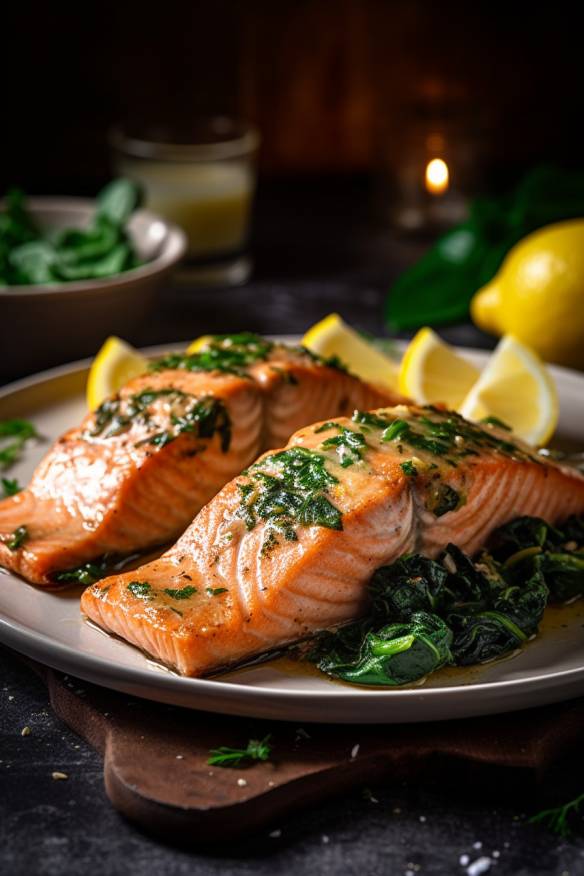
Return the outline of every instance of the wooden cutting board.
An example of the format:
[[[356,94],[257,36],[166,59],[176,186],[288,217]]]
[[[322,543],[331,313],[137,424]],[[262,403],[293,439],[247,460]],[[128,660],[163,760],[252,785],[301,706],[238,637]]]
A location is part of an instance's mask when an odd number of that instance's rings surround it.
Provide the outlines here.
[[[184,842],[207,843],[278,824],[285,815],[343,791],[386,781],[426,784],[442,781],[445,788],[471,784],[475,793],[497,792],[504,781],[506,798],[515,791],[530,794],[551,778],[564,760],[581,748],[584,735],[584,699],[512,714],[429,724],[378,726],[336,726],[256,721],[192,711],[131,698],[75,679],[34,664],[48,685],[52,706],[59,717],[103,755],[105,787],[110,800],[121,813],[147,831]],[[250,738],[260,739],[270,732],[273,752],[269,761],[256,763],[248,768],[227,769],[208,765],[209,750],[224,745],[244,748]],[[571,764],[579,764],[581,757],[573,756]]]

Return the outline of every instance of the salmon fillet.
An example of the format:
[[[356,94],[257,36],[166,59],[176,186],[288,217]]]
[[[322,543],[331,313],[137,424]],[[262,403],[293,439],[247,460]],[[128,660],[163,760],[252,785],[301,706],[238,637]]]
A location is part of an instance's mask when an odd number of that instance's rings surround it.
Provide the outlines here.
[[[157,363],[157,370],[134,379],[75,428],[61,437],[38,467],[27,490],[0,502],[0,564],[41,586],[59,586],[71,579],[68,571],[105,557],[122,558],[175,540],[217,491],[268,448],[282,445],[296,429],[318,418],[352,412],[355,407],[380,405],[394,399],[391,393],[377,389],[299,349],[272,343],[250,334],[213,339],[206,352],[193,356],[169,356]]]
[[[584,511],[584,476],[548,461],[497,427],[472,425],[458,415],[431,407],[397,406],[305,428],[296,433],[284,450],[265,454],[244,473],[229,483],[204,507],[178,542],[158,559],[133,571],[108,577],[84,591],[81,609],[94,623],[123,638],[186,675],[201,676],[238,663],[358,617],[366,607],[366,586],[374,570],[413,550],[434,558],[450,541],[472,555],[496,528],[519,515],[537,515],[551,522]]]

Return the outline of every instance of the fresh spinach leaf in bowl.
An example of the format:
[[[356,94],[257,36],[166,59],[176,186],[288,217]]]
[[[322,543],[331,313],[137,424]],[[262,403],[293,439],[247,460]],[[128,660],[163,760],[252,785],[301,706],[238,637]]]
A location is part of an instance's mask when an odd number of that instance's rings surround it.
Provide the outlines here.
[[[97,196],[95,213],[89,227],[43,231],[36,224],[33,217],[26,209],[25,196],[19,189],[13,189],[7,194],[5,210],[0,216],[0,286],[52,284],[75,281],[107,278],[139,266],[141,262],[126,230],[126,224],[141,202],[141,191],[131,180],[117,179],[108,184]]]

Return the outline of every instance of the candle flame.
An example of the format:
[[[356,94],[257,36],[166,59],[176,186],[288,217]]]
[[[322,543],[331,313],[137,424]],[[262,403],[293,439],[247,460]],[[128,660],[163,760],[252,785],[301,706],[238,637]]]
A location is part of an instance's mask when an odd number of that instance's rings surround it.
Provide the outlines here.
[[[449,186],[449,171],[448,166],[444,160],[439,158],[434,158],[428,162],[425,171],[425,185],[428,192],[434,195],[440,195],[446,192]]]

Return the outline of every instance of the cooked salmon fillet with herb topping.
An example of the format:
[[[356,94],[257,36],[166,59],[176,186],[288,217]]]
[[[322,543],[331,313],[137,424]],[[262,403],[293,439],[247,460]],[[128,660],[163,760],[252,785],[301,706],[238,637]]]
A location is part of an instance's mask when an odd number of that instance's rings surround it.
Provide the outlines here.
[[[125,387],[58,440],[37,469],[28,488],[0,502],[0,563],[38,585],[57,586],[77,581],[86,584],[103,576],[115,561],[175,540],[205,503],[264,450],[282,445],[295,430],[314,419],[351,412],[355,407],[374,406],[393,401],[392,394],[367,385],[334,362],[326,362],[300,348],[273,343],[253,334],[211,337],[206,347],[195,355],[170,355],[153,363],[150,372],[130,381]]]
[[[520,515],[540,516],[551,523],[584,511],[584,476],[550,462],[494,424],[473,425],[456,414],[433,407],[398,406],[336,419],[299,430],[284,449],[268,453],[223,488],[202,510],[177,543],[158,559],[130,572],[110,576],[88,588],[82,596],[82,610],[89,619],[187,676],[207,675],[358,617],[366,608],[366,585],[375,570],[414,550],[434,558],[451,542],[472,555],[496,528]]]

